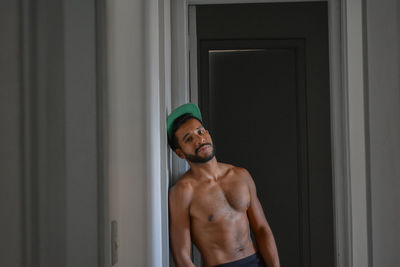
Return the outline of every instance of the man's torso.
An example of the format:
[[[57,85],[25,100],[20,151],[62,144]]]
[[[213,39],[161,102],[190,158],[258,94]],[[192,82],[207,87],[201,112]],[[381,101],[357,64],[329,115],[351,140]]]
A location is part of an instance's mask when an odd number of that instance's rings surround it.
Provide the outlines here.
[[[193,191],[189,211],[191,226],[191,235],[193,243],[198,247],[204,259],[207,266],[211,266],[240,259],[255,253],[255,248],[250,237],[249,223],[247,215],[247,210],[250,204],[250,193],[246,177],[242,169],[223,163],[219,163],[224,172],[216,181],[191,177],[190,172],[186,173],[181,180],[191,184]]]

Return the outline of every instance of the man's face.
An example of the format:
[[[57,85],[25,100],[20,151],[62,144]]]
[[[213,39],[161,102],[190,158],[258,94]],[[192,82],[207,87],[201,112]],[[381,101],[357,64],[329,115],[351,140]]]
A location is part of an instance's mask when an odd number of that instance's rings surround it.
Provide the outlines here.
[[[190,119],[181,125],[175,133],[180,148],[175,150],[176,153],[180,158],[185,159],[193,163],[203,163],[207,162],[212,159],[215,155],[215,151],[210,134],[197,119]]]

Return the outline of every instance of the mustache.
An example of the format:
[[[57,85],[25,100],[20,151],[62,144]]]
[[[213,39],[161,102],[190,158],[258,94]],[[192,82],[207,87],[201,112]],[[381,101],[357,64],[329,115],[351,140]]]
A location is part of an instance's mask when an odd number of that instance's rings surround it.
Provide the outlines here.
[[[203,146],[208,145],[212,146],[212,144],[210,143],[205,143],[201,145],[196,149],[197,150],[194,152],[198,153],[198,152]]]

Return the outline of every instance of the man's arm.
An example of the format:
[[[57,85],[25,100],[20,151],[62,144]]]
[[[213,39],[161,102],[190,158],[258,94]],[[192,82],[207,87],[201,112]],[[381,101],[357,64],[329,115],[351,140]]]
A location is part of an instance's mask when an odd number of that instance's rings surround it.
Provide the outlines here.
[[[170,242],[173,256],[175,263],[177,267],[195,266],[191,260],[190,256],[191,248],[190,226],[189,207],[192,192],[192,188],[189,184],[181,182],[172,187],[169,193],[169,226]]]
[[[250,175],[246,169],[245,174],[247,179],[251,198],[250,202],[250,206],[247,212],[251,228],[256,239],[257,245],[259,249],[261,254],[265,261],[268,267],[278,267],[280,266],[277,248],[273,234],[268,223],[264,214],[263,209],[257,196],[255,183]]]

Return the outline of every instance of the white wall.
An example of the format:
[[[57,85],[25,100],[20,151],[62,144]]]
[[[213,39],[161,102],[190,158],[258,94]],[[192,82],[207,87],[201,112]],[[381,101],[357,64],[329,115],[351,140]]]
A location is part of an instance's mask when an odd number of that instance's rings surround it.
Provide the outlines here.
[[[170,76],[169,71],[169,1],[159,0],[110,0],[106,2],[107,67],[107,112],[109,165],[108,174],[110,189],[110,205],[109,209],[110,221],[116,220],[118,224],[119,242],[117,266],[159,266],[168,261],[167,194],[168,183],[166,133],[166,118],[169,107]]]
[[[367,83],[369,118],[369,161],[370,189],[372,244],[372,257],[373,267],[385,266],[390,267],[400,266],[400,211],[399,207],[400,201],[400,2],[396,0],[367,0],[366,4],[367,64]]]
[[[146,155],[145,102],[145,70],[144,39],[145,35],[144,14],[144,0],[112,0],[106,2],[107,59],[108,125],[108,131],[109,170],[108,174],[110,190],[110,205],[109,209],[110,221],[116,220],[118,222],[119,242],[117,266],[147,266],[147,232],[149,231],[147,213]]]
[[[104,18],[95,13],[102,9],[103,1],[39,0],[33,4],[28,0],[1,2],[0,82],[1,100],[0,176],[1,210],[0,235],[5,238],[0,249],[0,266],[94,266],[110,266],[108,229],[103,233],[101,227],[103,223],[109,228],[111,220],[117,220],[119,227],[119,266],[156,266],[168,261],[168,247],[167,228],[167,188],[168,184],[166,135],[165,122],[168,104],[166,90],[169,90],[168,46],[161,45],[169,42],[169,1],[158,0],[148,1],[106,1]],[[107,170],[110,188],[110,207],[102,207],[108,192],[102,192],[108,181],[103,181],[102,170]],[[95,28],[106,20],[106,42],[104,50],[101,29]],[[100,128],[108,129],[106,147],[102,148]],[[106,97],[99,95],[105,85]],[[110,154],[103,161],[103,151]],[[107,77],[96,77],[105,71]],[[105,161],[110,166],[97,166]],[[110,221],[106,218],[109,209]],[[107,54],[105,61],[100,57]],[[100,66],[95,63],[107,63]]]

